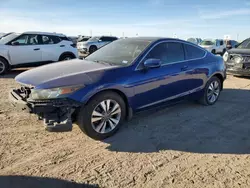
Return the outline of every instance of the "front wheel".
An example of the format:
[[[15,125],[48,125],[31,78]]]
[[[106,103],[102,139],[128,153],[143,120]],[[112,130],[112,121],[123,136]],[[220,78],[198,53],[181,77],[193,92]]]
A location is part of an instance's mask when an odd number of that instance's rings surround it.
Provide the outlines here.
[[[215,104],[219,97],[221,90],[221,84],[222,84],[219,78],[215,76],[213,77],[208,81],[204,90],[204,93],[201,99],[200,98],[200,103],[204,105],[211,105]]]
[[[216,50],[214,48],[211,52],[212,54],[216,54]]]
[[[9,64],[8,63],[5,59],[0,57],[0,75],[2,75],[6,73],[7,71],[8,73],[9,68]]]
[[[64,54],[66,55],[62,55],[59,60],[60,61],[65,61],[69,60],[74,59],[74,56],[70,54]]]
[[[89,51],[90,55],[91,54],[97,50],[97,47],[95,46],[90,46]]]
[[[121,97],[117,94],[113,92],[105,92],[96,96],[92,99],[86,105],[82,107],[78,115],[78,124],[81,130],[85,133],[90,137],[97,140],[101,140],[111,136],[118,130],[125,118],[126,114],[126,107],[125,103]]]

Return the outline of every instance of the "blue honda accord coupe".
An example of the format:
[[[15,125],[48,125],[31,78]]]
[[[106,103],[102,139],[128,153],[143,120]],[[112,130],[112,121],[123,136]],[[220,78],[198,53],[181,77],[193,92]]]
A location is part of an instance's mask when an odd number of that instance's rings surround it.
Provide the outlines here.
[[[105,46],[82,60],[73,60],[61,62],[43,66],[21,73],[15,78],[17,82],[21,84],[20,89],[15,89],[10,92],[10,97],[13,104],[24,106],[30,113],[34,113],[38,115],[39,119],[43,119],[47,130],[52,130],[63,125],[72,128],[72,121],[76,120],[81,130],[89,136],[95,139],[103,139],[112,135],[119,129],[125,119],[131,118],[134,113],[152,107],[175,102],[185,99],[190,99],[199,101],[205,105],[213,105],[218,99],[223,86],[223,82],[226,78],[224,62],[221,57],[214,55],[200,47],[192,43],[181,40],[168,38],[143,38],[138,37],[117,40]]]

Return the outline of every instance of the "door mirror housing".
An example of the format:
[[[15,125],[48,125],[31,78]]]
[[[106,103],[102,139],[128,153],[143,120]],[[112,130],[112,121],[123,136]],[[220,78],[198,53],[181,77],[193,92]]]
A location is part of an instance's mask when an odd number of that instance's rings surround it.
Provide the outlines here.
[[[161,66],[161,60],[160,59],[156,59],[150,58],[152,59],[147,59],[144,63],[144,67],[147,68],[157,68]]]
[[[98,42],[102,42],[101,38],[100,40],[99,38]]]
[[[14,40],[11,44],[11,45],[16,46],[20,44],[19,42],[15,41]]]

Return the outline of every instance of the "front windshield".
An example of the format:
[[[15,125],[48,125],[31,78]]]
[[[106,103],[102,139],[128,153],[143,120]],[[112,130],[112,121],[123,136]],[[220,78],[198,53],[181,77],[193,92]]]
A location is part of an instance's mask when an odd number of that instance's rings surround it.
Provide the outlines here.
[[[250,49],[250,38],[248,39],[247,39],[241,43],[239,44],[237,48],[240,49]]]
[[[6,44],[20,35],[21,34],[13,33],[11,34],[6,36],[0,39],[0,44]]]
[[[84,42],[89,40],[91,38],[82,38],[82,39],[78,41],[80,42]]]
[[[201,45],[214,45],[216,43],[214,42],[209,40],[205,40],[201,42]]]
[[[92,37],[90,38],[86,41],[91,42],[98,41],[100,38],[101,37]]]
[[[129,39],[121,39],[116,41],[115,41],[103,47],[87,57],[84,59],[88,60],[102,63],[103,62],[117,65],[126,66],[130,65],[133,61],[134,59],[138,57],[141,52],[152,42],[147,40]]]

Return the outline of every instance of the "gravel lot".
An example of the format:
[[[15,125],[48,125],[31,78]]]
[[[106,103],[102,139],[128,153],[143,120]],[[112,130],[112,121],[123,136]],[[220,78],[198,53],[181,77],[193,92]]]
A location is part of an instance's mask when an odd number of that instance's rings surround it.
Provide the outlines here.
[[[224,85],[224,89],[219,100],[214,106],[206,107],[191,102],[187,102],[163,109],[149,111],[136,116],[129,122],[123,126],[116,135],[102,142],[93,140],[84,135],[76,125],[72,132],[56,133],[50,133],[45,131],[41,122],[37,120],[36,116],[14,109],[8,102],[8,91],[12,88],[18,86],[14,81],[13,77],[21,71],[15,71],[10,74],[0,77],[0,188],[26,187],[68,187],[95,187],[94,185],[101,187],[191,187],[203,188],[208,187],[218,188],[239,187],[250,187],[250,123],[250,91],[250,79],[229,76]]]

